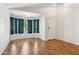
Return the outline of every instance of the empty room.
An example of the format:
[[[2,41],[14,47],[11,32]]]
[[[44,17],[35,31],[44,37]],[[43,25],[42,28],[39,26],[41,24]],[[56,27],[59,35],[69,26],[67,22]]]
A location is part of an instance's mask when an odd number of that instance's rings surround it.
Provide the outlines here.
[[[0,55],[79,55],[79,3],[0,3]]]

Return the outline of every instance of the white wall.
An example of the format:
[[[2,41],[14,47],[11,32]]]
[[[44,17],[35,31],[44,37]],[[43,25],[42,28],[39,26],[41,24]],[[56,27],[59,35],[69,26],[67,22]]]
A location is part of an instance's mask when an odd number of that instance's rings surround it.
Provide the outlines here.
[[[45,23],[46,25],[45,20],[45,16],[43,15],[41,15],[40,22],[40,38],[44,40],[46,39],[45,36],[46,31],[45,33],[45,25],[46,27]]]
[[[2,53],[6,47],[9,41],[9,16],[8,9],[4,6],[6,5],[0,4],[0,54],[2,54]]]
[[[64,17],[65,21],[65,41],[72,42],[70,43],[78,44],[79,46],[79,4],[71,4],[70,7],[69,11],[65,13],[65,19]]]
[[[64,7],[62,6],[58,6],[56,10],[57,10],[56,13],[56,38],[62,40],[66,39],[65,38],[64,27],[65,26],[64,23],[64,19],[65,21],[64,16]]]

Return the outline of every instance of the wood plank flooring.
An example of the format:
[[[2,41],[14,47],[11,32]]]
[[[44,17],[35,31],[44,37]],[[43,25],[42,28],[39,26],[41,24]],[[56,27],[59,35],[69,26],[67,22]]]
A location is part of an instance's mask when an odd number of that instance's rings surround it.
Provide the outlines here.
[[[54,39],[46,41],[44,41],[40,39],[36,38],[37,39],[33,38],[31,39],[18,39],[11,41],[3,53],[3,55],[79,55],[79,46],[66,42],[60,40]]]

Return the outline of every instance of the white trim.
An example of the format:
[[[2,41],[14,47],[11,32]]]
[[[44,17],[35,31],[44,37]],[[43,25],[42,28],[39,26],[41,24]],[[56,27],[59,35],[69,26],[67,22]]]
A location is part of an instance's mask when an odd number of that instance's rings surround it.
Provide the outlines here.
[[[19,32],[18,29],[18,17],[17,20],[17,34]]]
[[[13,19],[13,24],[14,22],[13,27],[13,34],[15,34],[15,19]]]
[[[51,38],[53,39],[48,39],[45,41],[56,39],[67,42],[72,44],[79,45],[79,43],[75,42],[72,42],[65,39],[59,38]]]

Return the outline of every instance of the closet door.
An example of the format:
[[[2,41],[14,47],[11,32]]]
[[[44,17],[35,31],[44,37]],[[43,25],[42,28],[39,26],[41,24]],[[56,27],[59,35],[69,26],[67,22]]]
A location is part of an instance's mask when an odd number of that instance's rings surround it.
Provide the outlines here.
[[[18,19],[18,34],[23,33],[24,33],[24,19]]]
[[[69,12],[65,14],[65,40],[68,41],[73,42],[74,41],[73,37],[74,38],[73,34],[75,34],[73,29],[76,27],[74,27],[73,18],[75,16],[72,17],[73,14],[72,11],[69,11]]]

